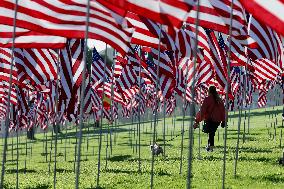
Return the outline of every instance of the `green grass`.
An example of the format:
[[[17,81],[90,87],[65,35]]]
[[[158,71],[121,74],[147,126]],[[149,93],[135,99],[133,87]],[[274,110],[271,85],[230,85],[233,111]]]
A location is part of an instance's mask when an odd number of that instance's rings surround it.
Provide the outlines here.
[[[228,148],[226,170],[226,188],[284,188],[284,167],[278,165],[278,159],[283,151],[279,148],[282,119],[281,115],[282,107],[277,107],[273,109],[267,109],[266,113],[263,109],[251,111],[249,135],[246,127],[245,141],[243,142],[244,115],[242,118],[240,147],[236,178],[234,178],[234,170],[235,150],[237,138],[237,126],[238,114],[231,114],[229,121],[227,144]],[[103,129],[103,135],[100,184],[100,188],[138,189],[150,187],[151,157],[149,146],[152,136],[150,123],[143,123],[141,127],[141,157],[142,161],[141,172],[138,172],[138,153],[135,146],[138,137],[133,135],[137,125],[128,124],[117,128],[112,128],[112,154],[109,146],[108,151],[109,157],[106,164],[107,127]],[[50,131],[47,138],[47,157],[45,150],[46,141],[43,134],[36,134],[37,141],[28,141],[26,154],[26,137],[20,137],[19,154],[19,188],[53,188],[54,162],[54,147],[51,151],[52,136]],[[188,132],[188,119],[185,125],[184,148],[182,174],[179,173],[181,142],[181,129],[182,121],[181,117],[177,117],[174,128],[171,117],[166,119],[166,157],[159,156],[155,158],[154,177],[154,188],[186,188],[188,146],[189,141]],[[224,129],[219,128],[219,138],[217,132],[215,139],[216,150],[212,153],[207,153],[204,148],[207,141],[207,135],[201,132],[201,143],[200,160],[198,156],[198,129],[194,131],[194,142],[192,172],[192,187],[197,188],[221,188],[222,184],[223,149],[223,135]],[[57,164],[57,188],[74,188],[75,184],[74,163],[74,157],[76,137],[75,129],[69,129],[66,136],[64,129],[58,137]],[[96,182],[98,151],[98,130],[90,127],[89,132],[84,127],[82,148],[80,180],[80,188],[95,188]],[[5,184],[5,188],[16,188],[16,138],[9,138]],[[163,138],[162,133],[163,119],[161,119],[157,128],[159,144],[163,144]],[[273,123],[277,118],[276,136]],[[277,115],[273,117],[268,117],[268,113]],[[51,164],[50,159],[51,152]]]

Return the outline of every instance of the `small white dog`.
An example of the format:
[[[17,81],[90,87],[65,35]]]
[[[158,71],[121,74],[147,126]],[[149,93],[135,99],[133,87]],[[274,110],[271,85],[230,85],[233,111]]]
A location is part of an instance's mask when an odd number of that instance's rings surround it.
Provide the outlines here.
[[[161,146],[159,144],[155,143],[154,145],[150,145],[150,148],[153,154],[158,156],[159,154],[163,154],[163,150]]]

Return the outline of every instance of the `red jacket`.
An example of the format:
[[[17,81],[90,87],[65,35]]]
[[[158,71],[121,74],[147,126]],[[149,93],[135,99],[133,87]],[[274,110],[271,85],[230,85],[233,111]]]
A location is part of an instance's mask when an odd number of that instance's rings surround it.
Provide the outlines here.
[[[223,101],[222,101],[218,103],[214,100],[213,96],[209,96],[205,98],[202,104],[200,111],[197,113],[195,122],[196,121],[198,123],[202,121],[203,120],[210,120],[210,119],[215,122],[221,122],[225,120],[225,109]]]

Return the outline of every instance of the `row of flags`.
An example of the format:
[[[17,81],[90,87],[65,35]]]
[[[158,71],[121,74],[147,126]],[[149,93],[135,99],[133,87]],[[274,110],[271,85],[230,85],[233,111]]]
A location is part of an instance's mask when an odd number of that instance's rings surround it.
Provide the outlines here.
[[[91,117],[98,119],[103,116],[111,122],[120,115],[127,116],[143,114],[147,108],[165,110],[170,115],[175,109],[178,96],[183,97],[185,108],[192,100],[200,104],[206,96],[209,85],[215,85],[220,93],[224,96],[228,88],[231,108],[252,104],[252,93],[259,91],[258,107],[266,106],[267,100],[267,91],[279,84],[283,86],[283,44],[281,36],[284,32],[280,27],[276,29],[274,24],[267,23],[263,17],[249,7],[256,3],[258,8],[267,9],[265,13],[268,19],[278,17],[269,7],[277,2],[274,0],[264,8],[261,1],[217,0],[199,0],[199,6],[195,0],[172,0],[160,1],[150,0],[145,2],[126,0],[96,0],[84,1],[80,0],[56,1],[46,0],[38,1],[28,0],[24,1],[4,0],[0,2],[0,120],[9,115],[11,122],[11,128],[20,127],[31,127],[39,124],[44,129],[51,123],[63,123],[67,121],[78,123],[80,111],[84,111],[84,118]],[[116,51],[111,64],[107,63],[94,48],[91,62],[86,63],[84,57],[85,37],[87,33],[88,38],[100,40],[112,46]],[[8,104],[9,77],[12,72],[11,98]],[[232,10],[232,35],[229,37],[230,19]],[[195,26],[197,10],[199,10],[199,27]],[[231,49],[230,66],[228,67],[228,53]],[[11,102],[11,113],[7,116],[7,109]],[[81,94],[82,82],[86,83],[86,87]],[[284,6],[281,1],[279,9],[284,10]],[[87,76],[83,82],[84,69]],[[194,98],[191,93],[192,88],[195,93]],[[16,65],[11,69],[12,62]],[[79,109],[82,102],[83,110]],[[80,101],[82,94],[84,102]],[[14,45],[14,50],[10,49]]]

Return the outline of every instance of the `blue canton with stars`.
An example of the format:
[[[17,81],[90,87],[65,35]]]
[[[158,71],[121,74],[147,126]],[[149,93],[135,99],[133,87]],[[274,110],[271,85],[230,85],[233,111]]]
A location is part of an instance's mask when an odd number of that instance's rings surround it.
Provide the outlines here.
[[[94,47],[93,51],[92,60],[93,62],[101,60],[103,61],[103,59]]]
[[[221,33],[219,33],[218,36],[218,43],[220,47],[220,48],[224,49],[225,47],[225,43]]]

